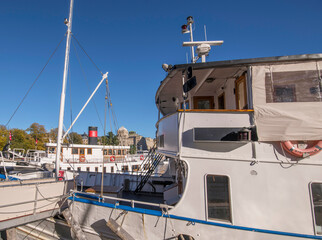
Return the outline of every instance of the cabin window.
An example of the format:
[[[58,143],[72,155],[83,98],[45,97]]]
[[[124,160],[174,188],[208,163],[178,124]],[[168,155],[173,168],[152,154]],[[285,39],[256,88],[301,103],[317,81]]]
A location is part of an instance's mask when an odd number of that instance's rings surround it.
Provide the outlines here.
[[[186,101],[185,104],[185,109],[189,109],[189,101]],[[182,109],[184,109],[184,102],[181,102],[180,107]]]
[[[121,150],[118,150],[118,155],[121,155]]]
[[[112,155],[112,149],[109,149],[108,151],[108,155]]]
[[[311,197],[313,204],[312,204],[314,219],[315,233],[319,235],[322,235],[322,183],[312,183],[311,185],[311,189],[312,199]]]
[[[132,171],[136,171],[134,172],[138,171],[139,167],[139,165],[133,165],[132,167]]]
[[[95,167],[95,172],[98,172],[98,167]]]
[[[90,171],[90,167],[87,167],[86,170],[88,173]]]
[[[81,171],[81,167],[78,167],[77,170],[79,173]]]
[[[113,155],[116,155],[116,150],[113,150]]]
[[[87,154],[90,155],[92,154],[92,149],[90,148],[87,149]]]
[[[125,155],[126,155],[126,150],[122,150],[122,154]]]
[[[67,167],[67,170],[70,171],[72,169],[69,167]]]
[[[103,150],[103,155],[107,155],[107,150]]]
[[[157,142],[158,147],[164,147],[164,135],[160,135],[159,137],[158,135]]]
[[[103,170],[104,173],[106,173],[106,167],[104,167]]]
[[[322,100],[321,96],[322,92],[322,89],[320,85],[320,77],[318,71],[313,70],[309,70],[305,71],[296,71],[280,72],[266,73],[265,79],[266,103],[297,102],[321,102]]]
[[[195,109],[213,109],[214,107],[214,97],[212,96],[195,96],[194,98],[193,96],[194,108]]]
[[[79,151],[80,156],[81,155],[85,155],[85,149],[84,148],[80,148]]]
[[[114,168],[115,167],[111,166],[111,173],[114,173]]]
[[[49,153],[54,154],[56,152],[56,148],[54,147],[50,147],[49,149]]]
[[[72,148],[72,154],[78,154],[78,148]]]
[[[229,183],[229,179],[227,176],[211,175],[207,175],[206,179],[207,197],[207,206],[208,218],[211,219],[216,219],[231,222],[231,209],[230,202]]]
[[[122,172],[128,172],[128,166],[122,166]]]

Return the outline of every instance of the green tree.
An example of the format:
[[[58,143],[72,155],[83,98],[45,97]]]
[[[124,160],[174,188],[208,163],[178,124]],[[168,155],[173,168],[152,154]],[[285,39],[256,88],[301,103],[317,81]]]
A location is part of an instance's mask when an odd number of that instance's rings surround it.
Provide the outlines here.
[[[135,145],[131,145],[130,148],[130,154],[136,154],[136,146]]]
[[[68,134],[68,143],[73,144],[82,144],[82,136],[79,134],[75,132],[72,132]]]
[[[36,140],[37,142],[37,149],[44,150],[45,150],[45,143],[48,142],[48,135],[44,126],[37,123],[33,123],[26,131],[30,133],[31,138],[33,138],[36,144]]]
[[[0,125],[0,151],[2,150],[4,146],[8,143],[9,139],[9,132],[4,125]]]
[[[116,134],[115,136],[113,133],[114,132],[109,132],[107,135],[102,137],[101,140],[103,145],[119,145],[119,141]]]
[[[22,148],[26,150],[26,151],[29,149],[35,149],[35,140],[29,135],[28,135],[26,131],[19,129],[11,129],[12,139],[10,147],[11,149],[18,148]]]

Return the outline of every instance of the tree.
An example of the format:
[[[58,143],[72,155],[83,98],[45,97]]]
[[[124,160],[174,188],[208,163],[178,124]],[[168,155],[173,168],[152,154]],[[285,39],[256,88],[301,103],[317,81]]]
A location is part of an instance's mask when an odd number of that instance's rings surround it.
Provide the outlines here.
[[[130,148],[130,154],[136,154],[136,146],[135,145],[131,145]]]
[[[113,133],[114,132],[110,132],[105,136],[103,136],[101,140],[103,145],[119,145],[119,141],[116,134],[115,136]]]
[[[19,129],[11,129],[12,139],[10,147],[11,149],[18,148],[22,148],[26,150],[26,151],[29,149],[35,149],[35,142],[33,138],[29,135],[28,135],[26,131]]]
[[[75,132],[72,132],[68,134],[68,143],[73,144],[82,144],[82,136],[79,134]]]
[[[8,143],[9,137],[9,132],[4,125],[0,125],[0,151],[2,150],[4,146]]]
[[[45,143],[48,142],[48,139],[46,130],[44,126],[37,123],[34,123],[25,131],[29,132],[30,136],[34,139],[36,146],[37,144],[37,149],[44,150],[45,150]]]

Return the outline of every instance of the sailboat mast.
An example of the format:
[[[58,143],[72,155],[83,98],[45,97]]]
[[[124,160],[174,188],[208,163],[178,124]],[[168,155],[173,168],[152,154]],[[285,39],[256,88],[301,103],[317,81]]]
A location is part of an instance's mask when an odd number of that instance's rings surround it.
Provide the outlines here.
[[[58,127],[57,145],[56,154],[55,169],[56,167],[56,178],[58,178],[59,174],[59,169],[60,157],[62,140],[63,130],[63,124],[64,114],[65,102],[66,86],[67,78],[69,63],[70,41],[71,39],[72,19],[73,11],[73,6],[74,0],[71,0],[70,2],[69,21],[64,23],[68,26],[67,32],[66,47],[65,55],[65,59],[64,70],[62,88],[60,106],[59,120]]]

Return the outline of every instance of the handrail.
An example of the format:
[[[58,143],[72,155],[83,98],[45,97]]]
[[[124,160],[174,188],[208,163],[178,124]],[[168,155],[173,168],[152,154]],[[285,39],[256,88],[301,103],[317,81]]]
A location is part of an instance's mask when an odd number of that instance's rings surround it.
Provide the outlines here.
[[[97,197],[98,200],[100,201],[106,199],[120,201],[127,202],[131,203],[131,207],[134,208],[135,206],[135,204],[141,204],[151,206],[158,207],[162,209],[163,208],[170,209],[175,207],[170,205],[160,203],[160,204],[153,203],[140,201],[127,199],[115,197],[109,196],[97,196],[97,194],[95,193],[86,193],[78,191],[72,190],[72,194],[80,194],[80,196],[82,195],[91,195]],[[82,196],[84,197],[86,196]]]
[[[254,112],[254,110],[252,109],[189,109],[183,110],[185,109],[180,109],[176,111],[181,112],[185,112],[183,111],[188,112]]]

